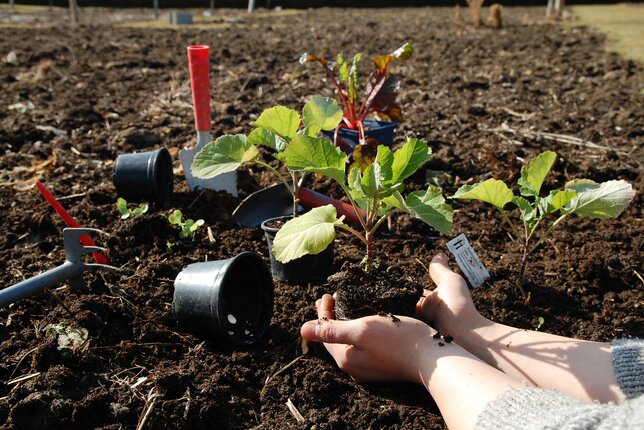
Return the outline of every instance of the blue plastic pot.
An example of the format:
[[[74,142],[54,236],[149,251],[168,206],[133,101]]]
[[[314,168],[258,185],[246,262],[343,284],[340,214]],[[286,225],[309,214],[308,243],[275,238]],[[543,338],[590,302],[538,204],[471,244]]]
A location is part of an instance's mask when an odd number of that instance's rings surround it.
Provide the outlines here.
[[[365,133],[365,138],[375,140],[375,145],[384,145],[390,148],[393,146],[394,138],[394,132],[398,125],[396,122],[382,121],[372,119],[368,119],[363,122]],[[338,132],[337,145],[348,154],[352,154],[359,142],[359,131],[344,128],[340,128]],[[322,134],[333,142],[335,130],[322,131]]]

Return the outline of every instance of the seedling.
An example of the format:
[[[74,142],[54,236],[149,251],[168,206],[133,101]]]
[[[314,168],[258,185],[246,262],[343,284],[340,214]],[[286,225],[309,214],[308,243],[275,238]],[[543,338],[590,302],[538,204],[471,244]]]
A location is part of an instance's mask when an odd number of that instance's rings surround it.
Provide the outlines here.
[[[343,106],[342,126],[350,129],[359,131],[359,139],[361,143],[365,143],[365,139],[363,122],[369,114],[373,113],[381,119],[392,121],[400,121],[404,117],[396,99],[400,91],[400,79],[389,71],[389,67],[394,60],[406,60],[413,54],[413,44],[406,43],[390,54],[372,58],[375,69],[370,75],[366,86],[364,99],[360,100],[358,94],[360,83],[360,64],[362,57],[362,53],[355,54],[351,66],[343,54],[339,54],[335,64],[325,57],[320,57],[306,53],[301,56],[300,63],[317,62],[322,66],[328,79],[335,87]],[[337,143],[338,128],[333,142]],[[333,68],[338,65],[337,75]]]
[[[539,330],[545,322],[545,320],[544,318],[540,316],[537,320],[537,324],[535,326],[535,331],[539,331]]]
[[[563,189],[550,191],[548,195],[540,197],[540,191],[545,178],[555,162],[557,155],[552,151],[547,151],[538,155],[521,169],[521,176],[518,180],[519,195],[515,195],[502,180],[491,179],[472,185],[465,185],[459,188],[452,198],[478,200],[488,203],[497,208],[515,236],[521,240],[522,254],[517,285],[523,295],[526,296],[524,275],[529,256],[549,237],[554,228],[570,215],[574,214],[600,219],[615,218],[629,205],[635,193],[630,183],[622,180],[615,180],[599,183],[586,179],[578,179],[568,182]],[[519,229],[504,209],[509,202],[518,208],[520,218],[523,223],[523,229]],[[544,229],[536,230],[551,213],[559,216]]]
[[[144,202],[139,205],[133,209],[128,207],[128,202],[123,198],[118,198],[116,205],[118,210],[120,214],[121,219],[125,220],[131,217],[133,218],[140,217],[148,211],[149,207],[148,203]]]
[[[362,233],[343,222],[344,217],[337,217],[336,209],[330,205],[320,207],[287,222],[276,235],[273,245],[273,253],[278,260],[285,263],[308,254],[319,254],[334,240],[337,228],[347,231],[360,239],[367,249],[363,262],[366,270],[370,269],[374,263],[373,252],[373,243],[376,230],[395,212],[405,212],[442,232],[450,231],[452,224],[452,209],[445,201],[438,188],[431,186],[426,190],[413,192],[403,198],[404,181],[426,162],[432,154],[427,142],[417,139],[411,139],[395,152],[383,145],[378,146],[376,160],[363,171],[356,167],[352,169],[347,178],[345,174],[346,154],[325,139],[309,140],[299,139],[293,141],[286,149],[284,155],[285,163],[290,170],[315,172],[330,177],[341,186],[353,206],[364,211],[358,216],[362,229]]]
[[[183,216],[182,212],[177,209],[172,212],[168,217],[169,222],[174,225],[178,225],[181,229],[179,237],[183,239],[189,238],[193,240],[196,232],[200,226],[204,224],[204,219],[199,219],[195,221],[191,219],[182,220]],[[171,249],[171,245],[169,248]]]
[[[333,130],[342,119],[342,112],[335,100],[314,95],[304,106],[302,116],[295,110],[282,106],[274,106],[263,111],[260,116],[253,124],[256,128],[248,135],[224,135],[207,144],[196,154],[191,168],[194,176],[203,179],[209,179],[228,172],[234,171],[243,165],[251,163],[263,166],[276,175],[293,196],[293,217],[297,216],[299,201],[299,169],[291,169],[286,162],[291,183],[288,182],[288,178],[271,165],[261,160],[261,155],[257,146],[262,145],[271,149],[274,153],[275,158],[283,162],[287,148],[297,142],[318,142],[324,138],[316,138],[321,130]]]

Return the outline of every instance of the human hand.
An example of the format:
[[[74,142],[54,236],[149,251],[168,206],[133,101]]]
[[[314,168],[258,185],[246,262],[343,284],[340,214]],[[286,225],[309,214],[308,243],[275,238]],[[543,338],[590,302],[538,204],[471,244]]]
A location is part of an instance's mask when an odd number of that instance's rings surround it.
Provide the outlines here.
[[[439,253],[431,261],[429,270],[436,287],[433,291],[425,290],[425,296],[421,298],[417,305],[417,316],[440,331],[444,335],[449,334],[455,338],[457,342],[475,328],[484,324],[485,319],[479,314],[474,305],[466,283],[462,276],[458,275],[449,268],[447,255]]]
[[[371,316],[349,321],[334,321],[334,298],[327,294],[316,302],[319,320],[306,322],[301,328],[301,336],[308,341],[323,342],[326,348],[335,360],[339,368],[360,382],[368,382],[401,380],[418,383],[423,383],[419,372],[421,361],[428,358],[434,330],[419,320],[407,317],[376,316]]]

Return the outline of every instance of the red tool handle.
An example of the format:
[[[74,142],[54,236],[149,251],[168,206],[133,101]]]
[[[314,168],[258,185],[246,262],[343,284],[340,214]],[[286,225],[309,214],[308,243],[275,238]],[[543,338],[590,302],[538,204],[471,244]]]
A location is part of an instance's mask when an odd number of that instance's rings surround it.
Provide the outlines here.
[[[81,227],[64,208],[55,198],[51,193],[40,181],[36,181],[35,185],[46,200],[54,209],[62,219],[68,227],[75,228],[79,228]],[[108,257],[100,253],[91,253],[96,263],[103,264],[108,264],[109,261]],[[86,246],[96,246],[94,241],[89,235],[82,235],[80,238],[81,243]]]
[[[209,59],[209,47],[204,45],[195,45],[187,47],[192,94],[195,118],[196,131],[211,131],[211,126],[210,87],[210,79],[209,74],[210,70]]]
[[[347,203],[337,200],[325,195],[306,188],[299,188],[299,200],[303,206],[310,208],[322,206],[330,204],[334,206],[339,216],[344,215],[346,220],[353,223],[359,224],[360,221],[353,206],[349,203]],[[358,208],[360,215],[364,219],[364,213]]]

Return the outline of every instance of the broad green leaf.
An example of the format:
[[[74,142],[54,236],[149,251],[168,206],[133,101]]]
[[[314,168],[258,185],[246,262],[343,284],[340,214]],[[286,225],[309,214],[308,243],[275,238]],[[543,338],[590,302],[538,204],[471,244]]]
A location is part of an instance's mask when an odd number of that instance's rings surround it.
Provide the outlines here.
[[[310,171],[319,173],[330,177],[340,183],[344,184],[344,179],[346,160],[346,155],[338,148],[325,138],[315,138],[303,135],[297,135],[287,146],[283,153],[285,163],[288,169],[294,171]]]
[[[556,153],[552,151],[545,151],[535,157],[521,169],[521,176],[517,183],[520,187],[520,193],[525,196],[538,196],[543,182],[546,176],[552,167],[556,159]]]
[[[515,196],[512,201],[519,209],[521,216],[521,218],[531,231],[534,226],[537,220],[538,213],[535,207],[532,206],[530,202],[523,197],[519,196]]]
[[[315,208],[304,214],[290,220],[281,227],[274,239],[272,248],[273,254],[278,261],[285,263],[308,254],[317,254],[326,249],[335,237],[335,226],[343,223],[337,219],[336,209],[331,205],[326,205],[321,207]]]
[[[405,204],[406,206],[405,200],[402,195],[399,191],[394,191],[392,195],[385,198],[383,200],[384,203],[389,206],[400,210],[406,211]]]
[[[549,195],[541,199],[538,204],[539,209],[543,215],[553,213],[561,209],[577,195],[576,191],[570,190],[554,190],[549,193]]]
[[[431,155],[431,150],[426,141],[413,138],[409,140],[393,154],[394,157],[392,165],[392,177],[391,182],[400,183],[410,176],[420,167],[430,159]]]
[[[172,212],[172,214],[168,216],[168,220],[171,224],[176,225],[180,225],[182,222],[182,212],[177,209]]]
[[[303,109],[303,120],[309,136],[316,137],[321,130],[331,130],[336,128],[342,119],[343,113],[338,105],[336,100],[330,98],[318,96],[313,96],[305,105]]]
[[[392,175],[392,169],[394,158],[393,152],[387,146],[383,145],[378,145],[376,157],[376,161],[380,164],[382,173],[386,181],[391,181]]]
[[[378,176],[378,172],[379,168],[376,170],[376,163],[372,163],[359,175],[361,176],[360,185],[361,189],[365,196],[372,199],[376,197],[380,183],[380,179]]]
[[[250,144],[255,145],[263,145],[268,147],[278,152],[283,151],[286,146],[287,141],[275,133],[269,130],[260,127],[253,130],[249,135],[247,139]]]
[[[576,191],[577,195],[567,204],[564,211],[567,213],[573,213],[594,218],[604,219],[617,217],[631,202],[635,194],[631,184],[623,180],[613,180],[601,183],[597,183],[591,180],[583,179],[572,181],[566,184],[565,189]]]
[[[239,135],[227,135],[221,136],[214,141],[207,144],[195,155],[191,168],[193,175],[198,178],[205,179],[209,179],[224,173],[234,171],[244,163],[254,160],[259,154],[257,147],[248,142],[245,135],[237,134]]]
[[[252,125],[270,130],[285,139],[289,140],[296,136],[300,123],[300,118],[298,112],[283,106],[274,106],[263,111],[260,116]]]
[[[451,198],[477,200],[482,201],[490,204],[502,210],[505,205],[514,199],[513,193],[503,181],[495,179],[489,179],[478,184],[461,186]]]
[[[408,212],[413,216],[423,221],[437,230],[444,233],[448,232],[452,229],[453,211],[452,207],[446,203],[439,188],[430,186],[426,191],[416,191],[409,194],[406,199],[405,206]]]

